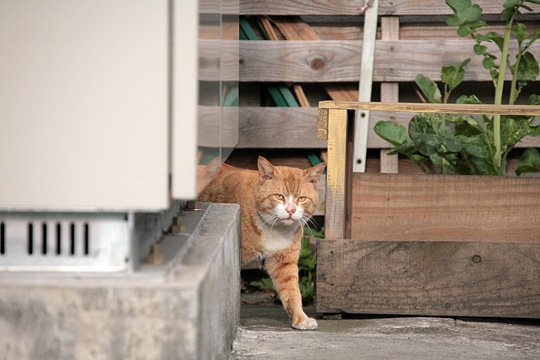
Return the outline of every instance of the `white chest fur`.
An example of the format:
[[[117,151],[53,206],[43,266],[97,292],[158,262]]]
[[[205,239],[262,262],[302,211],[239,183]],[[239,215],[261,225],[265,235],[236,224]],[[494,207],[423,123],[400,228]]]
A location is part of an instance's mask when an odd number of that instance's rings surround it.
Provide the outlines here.
[[[271,228],[263,225],[261,240],[261,244],[263,249],[263,253],[265,257],[274,253],[285,249],[289,247],[293,244],[294,236],[297,228],[298,227],[295,225],[284,227],[277,227]]]

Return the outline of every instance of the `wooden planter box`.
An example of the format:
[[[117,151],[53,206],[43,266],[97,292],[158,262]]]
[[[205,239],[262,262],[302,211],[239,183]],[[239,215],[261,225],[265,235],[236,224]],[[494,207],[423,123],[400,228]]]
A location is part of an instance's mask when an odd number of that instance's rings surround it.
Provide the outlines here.
[[[321,102],[319,114],[319,136],[328,138],[328,169],[325,228],[326,238],[318,242],[317,293],[317,311],[321,313],[343,313],[540,318],[540,178],[379,174],[353,174],[350,170],[347,110],[369,110],[385,104]],[[540,107],[477,107],[458,108],[454,105],[433,107],[425,104],[413,104],[414,111],[432,111],[474,113],[489,112],[540,114]],[[408,104],[393,104],[398,111],[413,111]]]

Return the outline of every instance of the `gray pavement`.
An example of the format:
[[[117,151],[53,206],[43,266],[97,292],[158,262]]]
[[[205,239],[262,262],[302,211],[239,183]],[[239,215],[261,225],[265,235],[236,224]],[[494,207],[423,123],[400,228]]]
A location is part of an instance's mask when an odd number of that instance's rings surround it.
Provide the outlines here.
[[[302,332],[291,328],[287,317],[282,308],[274,305],[250,305],[242,304],[241,321],[229,360],[252,359],[296,359],[337,359],[419,359],[540,359],[540,325],[539,321],[528,323],[491,320],[480,321],[446,318],[422,317],[380,317],[334,320],[318,319],[319,327],[318,331]],[[308,309],[308,313],[313,315],[313,309]]]

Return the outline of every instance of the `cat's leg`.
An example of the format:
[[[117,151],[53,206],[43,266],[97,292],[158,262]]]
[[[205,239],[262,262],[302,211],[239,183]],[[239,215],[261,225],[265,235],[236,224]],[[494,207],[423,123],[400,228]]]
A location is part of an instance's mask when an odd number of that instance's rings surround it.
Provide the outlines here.
[[[270,258],[266,259],[265,266],[266,270],[270,276],[277,291],[281,301],[292,322],[292,327],[301,330],[313,330],[317,329],[318,325],[316,320],[307,316],[303,310],[302,305],[302,298],[298,283],[299,279],[298,272],[298,255],[295,251],[287,250],[275,253]]]

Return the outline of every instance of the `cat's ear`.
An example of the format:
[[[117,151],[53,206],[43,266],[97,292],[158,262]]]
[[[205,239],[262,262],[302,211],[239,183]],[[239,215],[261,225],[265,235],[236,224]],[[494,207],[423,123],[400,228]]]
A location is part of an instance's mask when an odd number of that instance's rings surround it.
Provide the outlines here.
[[[257,162],[259,174],[259,179],[261,184],[268,180],[272,179],[274,176],[275,167],[265,158],[261,156],[258,157],[258,162]]]
[[[326,167],[326,162],[322,162],[312,167],[305,170],[304,171],[304,175],[308,178],[309,182],[313,183],[316,186],[318,183],[323,172]]]

